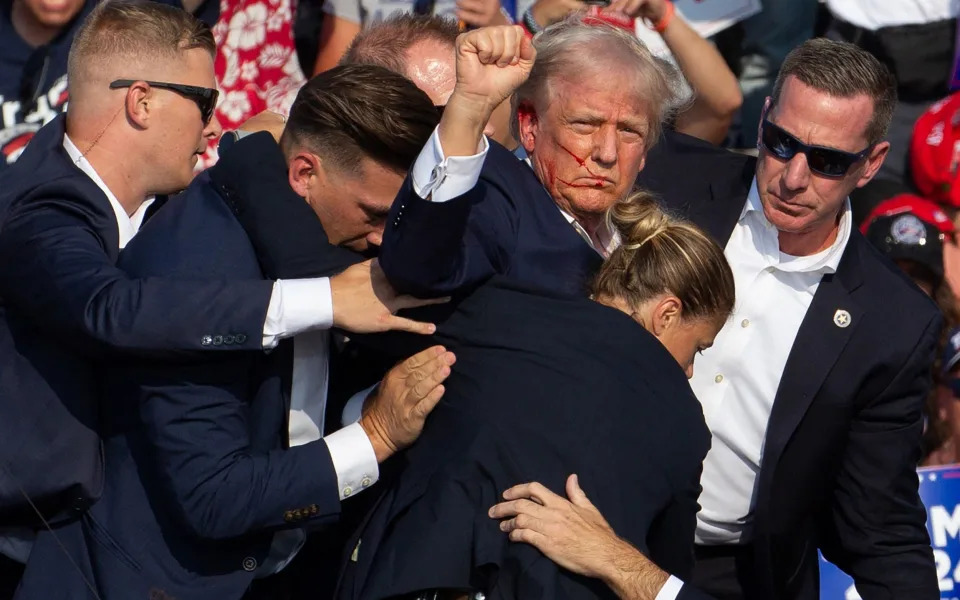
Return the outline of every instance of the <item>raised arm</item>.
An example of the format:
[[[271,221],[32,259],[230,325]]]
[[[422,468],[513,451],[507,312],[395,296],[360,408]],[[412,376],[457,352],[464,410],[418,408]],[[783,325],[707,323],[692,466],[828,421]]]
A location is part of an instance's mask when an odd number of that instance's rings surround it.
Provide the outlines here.
[[[394,287],[405,293],[428,296],[444,295],[479,283],[505,268],[515,241],[517,218],[509,191],[485,182],[478,183],[489,146],[482,132],[494,109],[526,79],[534,62],[535,50],[518,25],[478,29],[459,36],[457,43],[457,84],[438,127],[415,163],[388,216],[380,257],[385,273]],[[515,166],[508,160],[507,168]]]

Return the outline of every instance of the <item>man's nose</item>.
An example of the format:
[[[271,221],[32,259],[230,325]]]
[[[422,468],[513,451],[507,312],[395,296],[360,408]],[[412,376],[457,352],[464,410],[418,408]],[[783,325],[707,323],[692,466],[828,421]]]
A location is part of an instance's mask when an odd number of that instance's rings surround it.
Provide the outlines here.
[[[791,160],[787,162],[783,178],[784,185],[791,191],[797,191],[805,189],[809,184],[811,175],[805,154],[798,152]]]
[[[215,115],[214,115],[205,127],[203,131],[203,137],[210,139],[216,139],[222,135],[222,127]]]
[[[594,151],[592,157],[594,161],[600,166],[607,168],[613,167],[617,161],[618,153],[616,128],[611,126],[600,127],[594,137]]]

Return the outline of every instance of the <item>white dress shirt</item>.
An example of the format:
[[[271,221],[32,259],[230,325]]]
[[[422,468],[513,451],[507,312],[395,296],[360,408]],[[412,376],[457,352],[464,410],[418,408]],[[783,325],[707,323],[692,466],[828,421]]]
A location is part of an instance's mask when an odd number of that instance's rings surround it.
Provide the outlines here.
[[[853,25],[872,31],[885,27],[931,23],[956,17],[960,11],[960,4],[954,0],[826,0],[827,7],[833,15]]]
[[[283,338],[294,336],[294,360],[288,433],[291,447],[321,439],[328,381],[329,329],[332,325],[332,296],[328,277],[275,282],[264,327],[264,348],[274,347]],[[359,423],[354,422],[324,438],[337,475],[339,494],[342,500],[367,488],[377,481],[379,475],[378,464],[371,442]],[[110,202],[117,220],[120,248],[124,248],[137,232],[152,198],[144,202],[132,216],[128,216],[115,196],[69,138],[65,134],[63,146],[74,163],[97,184]],[[28,532],[15,531],[7,538],[0,534],[0,552],[25,563],[30,545]],[[291,554],[276,567],[275,573],[287,564],[302,544],[301,539]]]
[[[836,240],[826,250],[811,256],[795,257],[780,252],[777,229],[766,219],[754,180],[745,206],[724,250],[735,279],[736,304],[732,315],[717,336],[714,345],[697,359],[691,385],[702,406],[707,425],[712,433],[712,444],[704,462],[696,539],[698,544],[719,545],[748,542],[756,480],[761,464],[768,421],[784,367],[802,321],[824,274],[835,272],[850,236],[852,221],[849,202],[844,207]]]
[[[446,157],[442,149],[436,129],[418,157],[411,172],[413,190],[422,198],[437,202],[445,202],[463,194],[470,190],[477,184],[489,147],[485,136],[482,140],[477,154],[469,156]],[[573,216],[558,207],[561,213],[574,227],[578,234],[599,253],[605,256],[620,244],[619,237],[613,232],[607,232],[605,245],[599,246],[592,241],[589,235],[576,221]],[[676,600],[684,583],[671,574],[668,580],[657,594],[655,600]],[[524,153],[517,158],[530,165],[529,159]]]

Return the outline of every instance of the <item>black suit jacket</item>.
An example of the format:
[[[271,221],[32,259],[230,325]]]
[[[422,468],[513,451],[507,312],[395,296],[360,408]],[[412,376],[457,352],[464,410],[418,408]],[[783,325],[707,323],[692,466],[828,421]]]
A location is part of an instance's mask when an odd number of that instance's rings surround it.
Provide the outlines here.
[[[580,297],[549,294],[499,277],[474,291],[440,327],[435,339],[456,353],[458,361],[445,385],[446,392],[415,445],[405,455],[405,465],[359,534],[359,547],[339,597],[374,600],[431,588],[483,589],[489,598],[583,598],[612,597],[601,582],[571,575],[528,545],[511,543],[486,513],[507,487],[536,479],[560,494],[569,473],[580,473],[582,486],[617,532],[670,572],[686,578],[693,565],[692,547],[701,463],[710,443],[700,407],[676,361],[649,332],[620,312]]]
[[[801,599],[818,598],[818,570],[816,549],[853,576],[864,599],[938,598],[937,583],[915,468],[920,454],[921,408],[930,384],[930,367],[941,320],[935,305],[854,229],[835,274],[824,277],[803,320],[782,375],[769,420],[761,468],[757,482],[753,536],[757,575],[756,598]],[[673,134],[651,152],[638,184],[659,194],[667,205],[693,220],[725,245],[742,211],[753,178],[755,159],[724,152],[687,136]],[[847,328],[836,327],[832,318],[837,309],[847,310],[853,319]],[[692,178],[685,175],[694,166],[703,177]]]
[[[102,498],[82,518],[53,532],[42,531],[28,563],[19,598],[86,597],[87,589],[77,567],[103,598],[148,598],[157,590],[175,598],[240,598],[267,553],[274,531],[334,523],[341,513],[337,477],[326,443],[320,440],[288,449],[288,421],[293,359],[293,340],[286,340],[270,353],[255,351],[193,357],[184,361],[130,360],[114,366],[106,377],[101,426],[104,442],[106,482]],[[253,247],[206,174],[201,174],[184,195],[169,200],[123,252],[118,265],[133,277],[173,277],[191,281],[254,279],[261,276]]]
[[[99,443],[95,429],[98,390],[94,362],[110,351],[112,356],[131,354],[167,357],[202,350],[249,350],[261,348],[263,326],[272,286],[265,280],[186,281],[167,278],[133,279],[117,267],[118,233],[115,214],[101,189],[71,161],[63,147],[64,123],[63,115],[41,129],[19,160],[0,177],[0,320],[0,523],[25,523],[33,514],[26,497],[35,502],[48,519],[63,513],[78,514],[99,496],[102,481]],[[221,343],[229,335],[233,344]]]

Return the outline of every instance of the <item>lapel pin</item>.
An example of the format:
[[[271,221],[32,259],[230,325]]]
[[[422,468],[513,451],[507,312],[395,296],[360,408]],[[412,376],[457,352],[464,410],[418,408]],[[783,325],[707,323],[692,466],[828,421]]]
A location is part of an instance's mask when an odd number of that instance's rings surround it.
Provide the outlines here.
[[[842,309],[838,309],[835,313],[833,319],[835,325],[841,328],[845,328],[849,326],[851,322],[851,316],[849,312]]]

